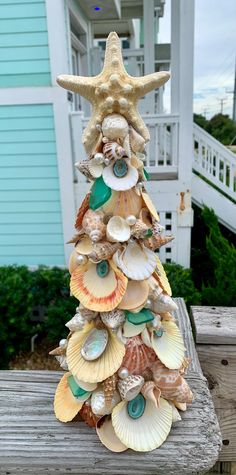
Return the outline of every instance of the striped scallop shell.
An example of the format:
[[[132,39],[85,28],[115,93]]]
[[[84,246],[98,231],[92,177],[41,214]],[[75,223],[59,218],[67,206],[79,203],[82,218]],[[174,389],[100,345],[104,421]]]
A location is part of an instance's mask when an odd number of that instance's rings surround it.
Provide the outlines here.
[[[162,264],[159,258],[156,255],[157,265],[156,270],[153,276],[156,279],[163,290],[164,292],[170,296],[172,295],[171,287],[170,286],[166,273]]]
[[[156,354],[152,349],[147,347],[139,336],[135,336],[127,340],[125,347],[125,355],[122,362],[122,366],[128,369],[129,373],[135,375],[141,375],[147,368],[151,367],[154,362],[157,358]]]

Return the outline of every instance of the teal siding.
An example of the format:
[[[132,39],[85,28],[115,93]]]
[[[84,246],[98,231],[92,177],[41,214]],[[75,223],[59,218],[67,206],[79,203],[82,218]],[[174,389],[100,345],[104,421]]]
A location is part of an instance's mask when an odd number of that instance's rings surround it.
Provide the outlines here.
[[[53,113],[53,105],[43,104],[41,105],[23,105],[1,106],[0,111],[0,265],[6,264],[47,265],[65,265],[59,183],[56,150]]]
[[[45,4],[45,0],[7,0],[0,1],[0,87],[17,87],[46,86],[51,84],[47,26]]]

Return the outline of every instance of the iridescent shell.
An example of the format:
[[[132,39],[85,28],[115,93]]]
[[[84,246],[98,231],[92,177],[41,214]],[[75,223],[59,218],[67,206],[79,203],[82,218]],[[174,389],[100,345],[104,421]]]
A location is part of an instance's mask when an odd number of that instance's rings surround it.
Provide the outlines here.
[[[153,349],[147,347],[143,342],[139,335],[129,339],[128,338],[125,348],[125,355],[122,362],[122,366],[128,369],[131,374],[137,375],[141,375],[147,368],[151,367],[154,362],[157,358],[157,357]]]
[[[120,159],[113,163],[104,168],[102,176],[105,184],[113,190],[118,191],[125,191],[135,186],[138,180],[138,171],[132,166],[124,159]],[[127,167],[123,169],[122,174],[118,175],[115,172],[115,167],[122,163]]]
[[[101,211],[94,211],[90,209],[85,213],[85,214],[82,221],[82,225],[84,230],[88,235],[92,241],[96,242],[101,240],[106,234],[106,226],[103,221],[104,215]]]
[[[87,361],[93,361],[99,358],[104,352],[106,348],[108,341],[108,333],[106,329],[103,329],[93,328],[87,336],[81,348],[81,354],[83,358]]]

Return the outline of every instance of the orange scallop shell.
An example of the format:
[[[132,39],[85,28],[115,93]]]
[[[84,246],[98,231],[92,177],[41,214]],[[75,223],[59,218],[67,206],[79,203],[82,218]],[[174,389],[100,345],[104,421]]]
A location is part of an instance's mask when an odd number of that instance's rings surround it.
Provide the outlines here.
[[[75,228],[77,229],[78,228],[82,225],[82,221],[85,213],[86,213],[89,208],[90,193],[87,193],[83,201],[82,202],[80,207],[77,213],[75,224]]]
[[[150,348],[145,345],[140,337],[141,336],[136,336],[127,340],[125,347],[126,351],[123,359],[122,366],[128,369],[131,374],[136,375],[140,375],[156,361],[157,357],[154,351]]]

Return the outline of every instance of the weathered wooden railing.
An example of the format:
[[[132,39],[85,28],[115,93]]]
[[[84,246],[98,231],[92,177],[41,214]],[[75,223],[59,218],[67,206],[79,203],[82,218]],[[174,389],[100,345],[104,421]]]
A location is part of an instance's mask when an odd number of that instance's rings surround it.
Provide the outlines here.
[[[186,412],[182,413],[182,421],[175,423],[167,440],[160,448],[149,453],[138,453],[130,450],[118,454],[109,452],[106,448],[102,446],[94,430],[88,427],[82,422],[78,422],[63,424],[56,420],[53,411],[53,397],[56,385],[61,376],[61,372],[31,371],[0,371],[0,475],[25,474],[39,475],[46,473],[50,475],[60,474],[83,475],[181,475],[198,475],[206,473],[214,464],[218,458],[221,442],[220,432],[211,397],[199,363],[193,340],[189,318],[184,303],[182,299],[176,299],[179,309],[175,314],[183,335],[188,355],[193,359],[188,372],[187,379],[193,391],[195,399],[193,403]]]

